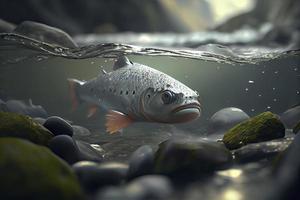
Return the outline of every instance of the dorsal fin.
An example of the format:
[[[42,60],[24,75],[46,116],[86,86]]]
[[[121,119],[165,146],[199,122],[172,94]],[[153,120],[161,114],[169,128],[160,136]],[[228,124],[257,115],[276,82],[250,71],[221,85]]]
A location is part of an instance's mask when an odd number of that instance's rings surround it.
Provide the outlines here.
[[[113,69],[114,70],[116,70],[123,67],[128,65],[132,65],[132,63],[126,56],[122,55],[123,56],[120,56],[114,64]]]

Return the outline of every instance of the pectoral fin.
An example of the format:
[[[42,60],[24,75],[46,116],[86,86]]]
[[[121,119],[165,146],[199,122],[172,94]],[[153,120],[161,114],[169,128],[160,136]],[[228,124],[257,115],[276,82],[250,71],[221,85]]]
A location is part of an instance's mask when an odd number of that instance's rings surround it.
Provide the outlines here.
[[[91,106],[90,106],[88,111],[87,118],[90,118],[94,116],[98,110],[98,106],[97,105],[93,105]]]
[[[129,116],[125,114],[114,110],[111,110],[107,113],[106,118],[106,122],[105,127],[106,125],[106,131],[111,134],[115,133],[121,130],[121,129],[126,127],[130,125],[133,121]]]

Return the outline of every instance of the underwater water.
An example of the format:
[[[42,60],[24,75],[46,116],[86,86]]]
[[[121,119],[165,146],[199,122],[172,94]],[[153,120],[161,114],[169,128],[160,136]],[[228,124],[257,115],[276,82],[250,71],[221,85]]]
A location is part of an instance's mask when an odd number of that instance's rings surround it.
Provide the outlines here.
[[[81,47],[70,49],[49,44],[16,34],[0,34],[0,99],[5,102],[16,100],[34,108],[38,104],[46,111],[33,113],[38,117],[59,116],[77,126],[86,127],[88,131],[74,131],[73,140],[88,142],[77,144],[81,151],[91,153],[90,145],[100,153],[101,164],[106,165],[104,161],[129,162],[129,170],[132,164],[130,159],[133,154],[134,162],[140,163],[147,159],[152,159],[153,171],[159,170],[160,160],[152,158],[156,150],[155,156],[163,155],[171,152],[171,159],[166,158],[164,162],[170,162],[175,170],[175,178],[180,179],[174,181],[174,191],[172,195],[168,194],[169,189],[164,187],[152,190],[163,196],[171,196],[170,199],[222,199],[226,200],[255,199],[274,199],[278,191],[284,193],[285,185],[293,185],[294,178],[284,177],[289,170],[293,174],[298,165],[294,164],[293,156],[281,166],[281,174],[274,176],[273,157],[291,146],[290,152],[297,151],[297,143],[300,138],[291,133],[290,127],[286,127],[286,134],[269,141],[250,144],[238,149],[229,151],[219,139],[223,138],[224,132],[213,132],[210,128],[216,112],[229,107],[239,108],[252,118],[266,111],[280,115],[289,109],[297,107],[296,111],[299,115],[300,89],[300,61],[299,50],[292,45],[284,46],[265,46],[252,44],[256,37],[252,37],[235,34],[235,40],[224,42],[231,35],[218,33],[216,38],[207,33],[207,42],[201,36],[190,40],[185,35],[183,41],[176,41],[177,36],[170,42],[167,35],[155,35],[154,41],[140,42],[131,41],[132,45],[121,42],[138,35],[113,35],[103,41],[110,42],[113,37],[118,37],[120,43],[97,43],[98,36],[81,36],[77,38]],[[199,93],[202,110],[201,117],[191,122],[180,124],[134,123],[119,133],[111,135],[105,131],[105,109],[99,109],[94,117],[88,118],[87,114],[89,105],[82,103],[76,110],[72,110],[70,93],[67,78],[86,80],[94,78],[103,70],[112,71],[113,64],[119,55],[126,55],[131,61],[152,67],[173,77]],[[119,199],[123,199],[123,189],[128,187],[128,195],[134,194],[125,182],[119,189],[116,185],[112,190],[100,190],[98,198],[92,195],[89,199],[111,199],[112,196],[120,194]],[[197,168],[195,174],[201,173],[201,178],[189,171],[185,177],[178,175],[176,169],[182,159],[183,173],[186,169],[184,162],[190,163],[191,169]],[[173,138],[173,147],[162,150],[167,143],[159,143]],[[201,159],[212,163],[209,170],[202,167]],[[112,167],[112,171],[123,169],[122,164],[120,169]],[[224,123],[230,116],[225,116]],[[147,192],[151,187],[145,186]],[[149,145],[153,150],[151,155]],[[69,150],[62,148],[62,152]],[[142,156],[134,151],[138,150]],[[140,147],[146,152],[141,152]],[[0,100],[0,111],[2,105]],[[199,152],[195,154],[194,149]]]
[[[118,152],[112,159],[126,159],[135,148],[144,144],[154,145],[172,136],[173,132],[186,136],[193,135],[210,137],[207,133],[207,125],[211,116],[220,109],[228,107],[236,107],[242,109],[251,117],[265,111],[271,111],[276,114],[280,114],[300,101],[300,59],[298,51],[285,48],[274,48],[254,46],[250,47],[238,45],[225,46],[214,44],[203,45],[197,48],[148,47],[116,44],[112,43],[95,45],[88,45],[72,50],[66,48],[53,46],[24,37],[13,34],[2,34],[0,38],[0,61],[1,65],[0,72],[0,94],[2,99],[17,99],[27,102],[30,98],[34,105],[41,105],[49,115],[57,115],[87,128],[92,131],[93,135],[85,138],[80,138],[92,143],[103,144],[113,142],[119,143]],[[95,117],[88,119],[87,114],[88,105],[83,104],[75,111],[71,111],[71,104],[67,79],[74,78],[81,80],[88,80],[96,77],[101,70],[111,71],[116,57],[122,54],[126,54],[130,60],[155,68],[171,76],[185,84],[199,93],[203,110],[200,118],[194,121],[182,124],[171,125],[167,124],[136,123],[124,130],[122,135],[108,135],[105,131],[104,120],[105,110],[99,110]],[[112,145],[114,149],[116,145]]]

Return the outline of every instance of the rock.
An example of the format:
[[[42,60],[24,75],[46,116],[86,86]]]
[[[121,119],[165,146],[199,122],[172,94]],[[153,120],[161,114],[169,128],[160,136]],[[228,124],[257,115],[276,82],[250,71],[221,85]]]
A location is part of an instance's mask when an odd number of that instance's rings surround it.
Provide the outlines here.
[[[231,150],[239,148],[247,144],[252,143],[261,142],[270,140],[284,137],[285,133],[285,129],[283,125],[278,116],[270,112],[264,112],[254,117],[235,126],[228,131],[224,134],[223,141],[226,147]]]
[[[128,165],[120,163],[112,162],[103,163],[99,164],[94,162],[88,161],[82,161],[73,165],[73,168],[78,177],[81,184],[85,191],[89,193],[93,193],[94,192],[98,189],[104,186],[117,185],[118,185],[124,181],[127,174],[128,169]]]
[[[80,153],[78,148],[74,140],[70,136],[66,135],[59,135],[52,138],[49,143],[49,147],[52,151],[53,152],[68,163],[72,165],[80,160]]]
[[[27,115],[31,117],[38,117],[47,118],[48,116],[47,112],[45,110],[42,106],[38,105],[34,105],[30,99],[28,105],[24,102],[19,100],[8,100],[6,103],[7,112],[12,112],[20,114]]]
[[[225,147],[222,143],[211,141],[199,139],[170,139],[160,144],[158,150],[155,155],[155,164],[154,171],[159,174],[164,174],[172,176],[176,176],[179,174],[186,174],[193,175],[200,174],[202,175],[224,167],[230,163],[232,159],[232,155]]]
[[[288,110],[281,114],[280,119],[284,124],[287,129],[292,129],[300,120],[300,105],[297,105],[292,108],[288,109]]]
[[[208,132],[211,134],[222,134],[222,135],[231,128],[237,124],[246,120],[249,119],[249,116],[242,110],[238,108],[232,107],[228,107],[230,108],[225,108],[218,111],[210,118],[208,128]]]
[[[43,145],[47,145],[50,140],[53,136],[53,134],[45,128],[37,123],[33,120],[30,117],[13,113],[4,112],[0,112],[0,137],[16,137],[29,140],[37,144]]]
[[[91,135],[90,131],[86,128],[81,126],[76,125],[72,125],[73,130],[74,134],[74,136],[84,137],[85,136],[89,136]]]
[[[13,32],[19,34],[47,43],[56,45],[64,47],[73,48],[77,47],[76,43],[73,40],[68,34],[61,30],[57,28],[46,25],[41,23],[30,21],[24,21],[15,28]]]
[[[8,33],[13,31],[14,28],[15,30],[16,25],[13,24],[3,20],[4,19],[0,19],[0,33]]]
[[[295,126],[293,129],[293,133],[297,134],[300,130],[300,120]]]
[[[98,162],[100,162],[103,160],[105,152],[98,144],[97,148],[94,147],[90,144],[86,142],[78,140],[76,140],[76,144],[79,150],[79,159],[82,160]]]
[[[278,155],[280,153],[287,149],[293,140],[292,136],[287,138],[285,138],[268,141],[264,142],[256,143],[249,144],[238,149],[232,152],[236,161],[239,163],[257,162],[258,161],[264,159],[271,159]]]
[[[8,112],[7,111],[6,103],[2,100],[0,98],[0,111],[4,112]]]
[[[171,183],[168,178],[158,175],[147,175],[135,179],[127,185],[119,188],[115,187],[110,187],[100,191],[97,196],[96,200],[108,200],[112,199],[129,200],[156,200],[162,200],[169,199],[173,191]]]
[[[68,122],[61,118],[56,116],[52,116],[48,118],[47,119],[43,125],[55,135],[66,135],[73,136],[73,129],[71,125]]]
[[[43,125],[45,123],[46,119],[40,117],[37,117],[33,118],[33,120],[41,125]]]
[[[140,147],[134,152],[133,152],[129,160],[129,164],[128,177],[129,180],[139,176],[145,175],[153,173],[154,163],[154,152],[150,146],[149,145],[145,145]]]
[[[46,200],[64,200],[68,199],[71,200],[79,200],[84,198],[75,175],[69,167],[64,162],[54,155],[46,148],[21,139],[13,138],[0,138],[0,169],[1,173],[0,186],[0,193],[1,199],[26,199],[37,200],[41,199]]]
[[[279,156],[279,160],[275,168],[274,174],[272,174],[272,179],[271,183],[273,184],[272,188],[274,192],[270,193],[271,197],[269,199],[279,200],[284,199],[299,199],[300,193],[299,189],[300,183],[300,161],[299,157],[300,147],[300,136],[298,133],[294,139],[294,140],[287,150],[280,155]]]

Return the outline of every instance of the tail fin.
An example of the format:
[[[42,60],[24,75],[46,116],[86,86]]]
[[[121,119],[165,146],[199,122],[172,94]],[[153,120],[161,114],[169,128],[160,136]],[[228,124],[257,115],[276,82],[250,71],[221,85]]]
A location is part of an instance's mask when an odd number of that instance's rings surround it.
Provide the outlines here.
[[[76,110],[80,102],[78,91],[78,89],[85,83],[76,79],[67,79],[69,83],[69,87],[70,95],[72,106],[72,111]]]

